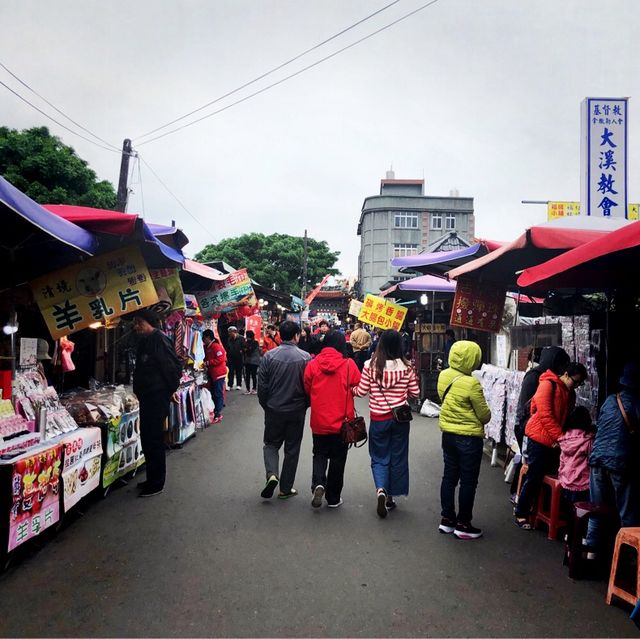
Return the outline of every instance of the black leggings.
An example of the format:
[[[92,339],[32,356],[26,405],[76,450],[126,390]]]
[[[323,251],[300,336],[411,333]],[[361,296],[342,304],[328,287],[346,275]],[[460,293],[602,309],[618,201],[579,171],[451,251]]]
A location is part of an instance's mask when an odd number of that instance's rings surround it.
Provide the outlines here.
[[[247,392],[251,390],[251,379],[253,383],[253,390],[257,390],[257,375],[258,365],[254,364],[245,364],[245,380]]]

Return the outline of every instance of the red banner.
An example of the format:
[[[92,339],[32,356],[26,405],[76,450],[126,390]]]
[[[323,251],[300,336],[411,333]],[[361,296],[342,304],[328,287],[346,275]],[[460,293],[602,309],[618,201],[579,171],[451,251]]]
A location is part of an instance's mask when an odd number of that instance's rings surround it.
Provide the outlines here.
[[[458,280],[449,325],[489,332],[498,332],[501,327],[506,294],[506,289],[489,285],[485,288],[480,286],[476,281]]]

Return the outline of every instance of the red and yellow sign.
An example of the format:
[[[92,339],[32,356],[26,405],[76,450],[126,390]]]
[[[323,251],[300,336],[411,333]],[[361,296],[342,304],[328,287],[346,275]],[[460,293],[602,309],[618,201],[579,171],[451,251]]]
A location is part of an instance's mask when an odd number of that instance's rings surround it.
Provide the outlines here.
[[[575,202],[551,201],[547,203],[547,214],[548,222],[559,218],[580,215],[580,202]],[[639,212],[640,204],[627,204],[627,219],[632,220],[639,220]]]
[[[458,280],[450,320],[450,325],[484,331],[493,332],[498,332],[501,327],[506,294],[506,289],[489,287],[482,290],[476,282],[463,280]]]
[[[31,286],[35,299],[46,322],[52,337],[56,339],[87,327],[96,322],[107,321],[158,302],[158,295],[138,246],[131,246],[113,252],[92,258],[80,264],[70,266],[32,281]]]
[[[404,322],[408,310],[402,306],[373,295],[367,294],[358,316],[358,320],[378,328],[387,329],[400,330]]]

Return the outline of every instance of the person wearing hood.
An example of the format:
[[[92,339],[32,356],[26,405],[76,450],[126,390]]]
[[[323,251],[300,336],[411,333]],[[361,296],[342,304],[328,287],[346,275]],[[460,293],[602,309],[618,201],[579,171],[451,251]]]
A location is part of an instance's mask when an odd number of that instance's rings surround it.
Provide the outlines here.
[[[590,489],[591,501],[598,504],[606,504],[618,511],[621,527],[636,527],[640,525],[640,474],[638,470],[640,458],[640,368],[636,363],[627,363],[620,381],[621,389],[619,393],[609,395],[601,407],[597,422],[597,430],[591,454],[589,458],[590,472]],[[587,546],[597,549],[601,539],[601,522],[590,518],[587,536]]]
[[[441,372],[438,378],[437,391],[442,403],[439,421],[442,434],[444,469],[441,485],[441,520],[439,531],[446,534],[452,533],[460,539],[476,539],[482,536],[482,530],[472,526],[473,508],[483,452],[484,426],[491,418],[491,413],[485,399],[480,381],[470,374],[481,364],[482,354],[480,346],[474,342],[462,340],[453,343],[449,352],[449,367]],[[457,515],[455,505],[455,490],[459,483],[458,499],[459,505]]]
[[[531,400],[536,392],[541,375],[550,368],[560,374],[564,371],[570,362],[570,358],[564,349],[557,346],[551,346],[540,349],[534,349],[530,358],[531,367],[526,373],[523,379],[517,405],[514,432],[521,456],[523,451],[523,441],[526,424],[530,416],[530,408]],[[520,463],[516,465],[514,476],[511,486],[511,503],[516,503],[519,478],[522,466],[522,457]]]
[[[570,505],[582,501],[589,501],[590,496],[589,487],[589,469],[588,460],[593,444],[595,431],[589,411],[585,406],[579,406],[568,416],[563,429],[563,433],[558,440],[560,451],[560,462],[558,474],[558,478],[562,487],[563,500]]]
[[[365,362],[360,382],[354,390],[354,395],[361,397],[370,395],[369,404],[370,408],[369,449],[373,477],[376,489],[377,513],[379,517],[385,518],[388,512],[396,507],[395,496],[409,495],[409,475],[408,458],[410,422],[395,421],[392,409],[406,405],[409,397],[418,398],[420,393],[415,372],[404,358],[401,335],[396,330],[386,330],[381,334],[373,357]]]
[[[341,496],[344,480],[344,471],[348,450],[347,444],[342,441],[341,428],[345,420],[354,418],[355,411],[352,388],[359,384],[361,376],[357,366],[353,360],[345,357],[345,338],[338,330],[331,330],[325,335],[320,353],[306,366],[304,373],[304,384],[305,390],[310,399],[311,416],[310,424],[313,435],[313,467],[311,488],[313,495],[311,505],[315,508],[321,507],[323,496],[326,500],[329,508],[338,508],[343,502]]]
[[[550,369],[542,374],[536,391],[531,401],[531,415],[526,424],[525,433],[527,437],[526,453],[528,466],[528,471],[524,479],[515,510],[515,523],[522,529],[531,530],[529,519],[532,507],[536,502],[545,475],[552,473],[557,469],[557,457],[553,448],[558,448],[558,440],[563,433],[563,428],[568,415],[572,412],[575,405],[575,389],[582,385],[587,377],[587,371],[582,364],[571,362],[563,373]]]

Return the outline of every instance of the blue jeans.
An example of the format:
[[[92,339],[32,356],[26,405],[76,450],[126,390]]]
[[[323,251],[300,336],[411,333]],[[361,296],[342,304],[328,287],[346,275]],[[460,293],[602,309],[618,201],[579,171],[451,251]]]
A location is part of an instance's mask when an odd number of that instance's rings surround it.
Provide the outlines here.
[[[224,405],[224,396],[225,378],[210,381],[210,391],[211,391],[214,404],[214,413],[215,417],[221,416]]]
[[[591,467],[590,476],[590,484],[591,502],[598,504],[605,504],[616,508],[619,514],[621,527],[634,527],[640,525],[638,502],[639,497],[636,483],[633,479],[602,467]],[[597,547],[601,541],[601,522],[596,518],[591,518],[589,522],[586,541],[588,546]]]
[[[470,524],[472,520],[473,508],[483,452],[483,437],[460,435],[442,432],[442,444],[444,464],[444,471],[441,486],[441,495],[442,517],[463,524]],[[455,490],[459,483],[460,487],[458,496],[459,506],[458,514],[456,517],[455,498]]]
[[[409,476],[408,459],[410,422],[397,422],[392,419],[383,421],[371,421],[368,438],[372,472],[376,489],[384,489],[389,496],[408,495],[409,487]]]

